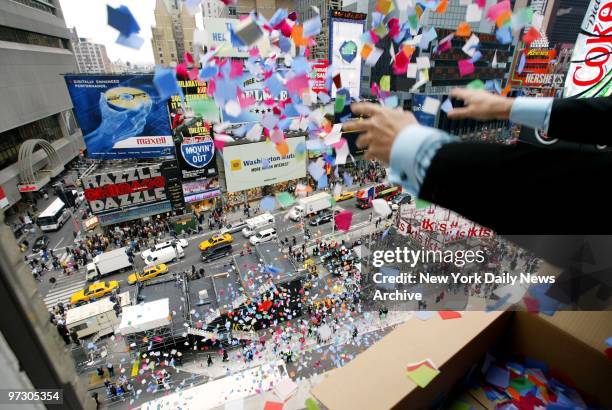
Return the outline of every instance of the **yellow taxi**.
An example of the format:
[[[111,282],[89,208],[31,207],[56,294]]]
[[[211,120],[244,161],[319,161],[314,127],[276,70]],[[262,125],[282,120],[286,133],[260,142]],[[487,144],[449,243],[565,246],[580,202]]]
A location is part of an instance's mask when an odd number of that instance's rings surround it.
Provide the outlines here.
[[[96,282],[92,284],[87,288],[76,292],[71,296],[70,301],[71,304],[74,305],[91,301],[91,300],[99,298],[105,295],[111,293],[115,289],[119,289],[119,281],[110,281],[106,282],[102,281],[100,282]]]
[[[223,244],[230,243],[233,241],[232,235],[228,233],[223,234],[218,234],[211,237],[211,238],[200,243],[199,246],[200,251],[203,251],[209,248]]]
[[[339,195],[335,196],[335,201],[338,202],[347,200],[351,199],[355,197],[355,192],[353,191],[343,191],[345,192],[341,192]]]
[[[162,263],[145,268],[142,273],[136,272],[128,276],[128,284],[132,285],[138,282],[142,282],[156,277],[156,276],[164,274],[168,272],[168,268],[167,265]]]

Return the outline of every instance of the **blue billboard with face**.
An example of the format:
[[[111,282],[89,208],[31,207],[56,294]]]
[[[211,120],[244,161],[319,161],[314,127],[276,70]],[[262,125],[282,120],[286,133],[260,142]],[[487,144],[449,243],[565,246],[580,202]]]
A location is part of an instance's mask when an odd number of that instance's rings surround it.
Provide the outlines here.
[[[140,74],[136,75],[66,75],[65,79],[78,121],[83,132],[88,157],[98,159],[145,158],[170,157],[175,155],[166,101],[161,101],[154,85],[152,74]]]

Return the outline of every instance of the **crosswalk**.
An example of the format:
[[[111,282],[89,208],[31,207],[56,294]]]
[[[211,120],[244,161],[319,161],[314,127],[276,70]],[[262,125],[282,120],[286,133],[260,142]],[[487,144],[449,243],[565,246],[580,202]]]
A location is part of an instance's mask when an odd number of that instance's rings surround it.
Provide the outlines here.
[[[69,302],[71,295],[77,291],[83,289],[86,284],[85,271],[80,272],[67,276],[62,276],[58,278],[55,284],[43,298],[44,303],[48,309],[52,309],[57,304],[61,302],[66,306]]]

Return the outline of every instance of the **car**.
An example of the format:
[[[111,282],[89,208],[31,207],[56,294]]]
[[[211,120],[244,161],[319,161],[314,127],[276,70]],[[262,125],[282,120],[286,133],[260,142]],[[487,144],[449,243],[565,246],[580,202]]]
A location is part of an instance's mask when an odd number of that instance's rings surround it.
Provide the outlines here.
[[[250,237],[249,240],[252,245],[256,245],[260,243],[267,242],[276,238],[277,238],[276,228],[269,228],[261,231]]]
[[[228,224],[221,229],[220,233],[223,234],[229,233],[230,234],[239,232],[247,226],[246,222],[234,222],[236,223],[232,223]]]
[[[200,243],[199,246],[200,251],[204,251],[209,248],[217,246],[222,244],[231,243],[233,240],[232,234],[226,233],[222,234],[213,235],[211,238]]]
[[[208,262],[222,257],[231,255],[232,251],[232,245],[228,243],[217,246],[210,247],[201,253],[201,257],[203,262]]]
[[[335,201],[338,202],[344,201],[346,200],[353,199],[355,196],[355,192],[353,191],[343,191],[345,192],[341,192],[339,195],[335,196]]]
[[[33,252],[37,252],[44,248],[48,247],[49,241],[49,237],[46,235],[40,235],[34,242],[32,246],[32,250]]]
[[[303,216],[304,214],[304,208],[298,205],[291,208],[287,215],[289,219],[293,220],[291,221],[299,222]]]
[[[159,243],[150,248],[145,250],[141,252],[141,256],[143,260],[149,259],[152,254],[165,248],[170,247],[175,248],[177,244],[184,250],[188,245],[188,240],[181,238],[181,239],[171,240]]]
[[[92,300],[97,299],[106,295],[112,292],[116,289],[119,289],[119,281],[101,281],[91,284],[88,288],[77,291],[73,294],[70,299],[70,303],[73,305],[78,305],[86,303]]]
[[[153,278],[160,275],[164,274],[168,272],[168,268],[166,264],[163,263],[151,266],[144,269],[142,273],[136,272],[128,276],[128,284],[132,285],[138,282],[142,282]]]
[[[309,224],[312,226],[317,226],[326,223],[331,222],[334,216],[335,215],[341,211],[339,209],[335,209],[333,212],[329,211],[324,211],[310,219]]]

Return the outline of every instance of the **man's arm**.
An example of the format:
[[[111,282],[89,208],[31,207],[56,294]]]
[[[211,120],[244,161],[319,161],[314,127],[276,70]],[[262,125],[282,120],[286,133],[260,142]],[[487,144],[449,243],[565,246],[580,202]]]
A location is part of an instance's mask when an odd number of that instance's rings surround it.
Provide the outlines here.
[[[548,131],[549,137],[568,141],[606,145],[612,145],[612,134],[609,130],[610,119],[612,121],[612,97],[600,97],[596,98],[580,98],[554,99],[550,116]]]
[[[611,233],[612,222],[596,215],[605,215],[609,206],[598,182],[605,181],[612,172],[612,159],[598,153],[547,149],[524,145],[513,146],[479,143],[449,143],[440,147],[431,162],[419,192],[419,197],[454,211],[501,234],[580,234]]]
[[[548,137],[577,143],[608,144],[612,143],[612,138],[606,133],[601,131],[603,125],[612,114],[612,98],[608,97],[578,99],[574,98],[562,99],[527,97],[509,98],[480,90],[454,89],[451,93],[453,97],[463,100],[466,106],[454,109],[448,113],[449,119],[457,119],[470,118],[480,120],[492,120],[496,119],[507,120],[533,128],[538,128],[548,132]]]

